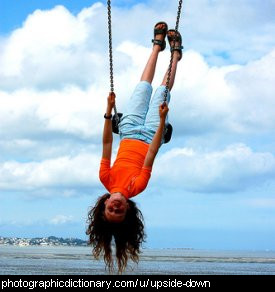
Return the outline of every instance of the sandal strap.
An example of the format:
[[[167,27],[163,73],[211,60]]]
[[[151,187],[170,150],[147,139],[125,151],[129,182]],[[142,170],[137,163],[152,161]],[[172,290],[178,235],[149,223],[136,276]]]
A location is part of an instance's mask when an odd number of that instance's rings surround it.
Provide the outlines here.
[[[161,47],[161,51],[163,51],[166,47],[166,42],[167,41],[163,40],[152,39],[152,43],[155,45],[159,45]]]
[[[164,40],[162,41],[163,40],[152,39],[152,43],[158,45],[162,46],[165,41]]]
[[[154,29],[154,35],[161,34],[165,34],[167,31],[167,29]]]
[[[175,51],[179,52],[180,56],[178,60],[180,61],[182,58],[182,51],[184,47],[182,46],[177,46],[173,48],[171,46],[171,50],[170,48],[171,53]]]
[[[172,52],[173,51],[182,51],[184,48],[184,46],[174,46],[176,47],[171,47],[170,51]]]

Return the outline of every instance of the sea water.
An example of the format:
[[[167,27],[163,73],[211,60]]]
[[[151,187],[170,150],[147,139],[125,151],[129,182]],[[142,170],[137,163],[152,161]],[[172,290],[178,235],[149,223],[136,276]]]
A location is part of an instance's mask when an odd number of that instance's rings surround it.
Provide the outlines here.
[[[275,275],[275,251],[224,251],[204,250],[182,249],[144,249],[140,256],[140,260],[138,265],[131,263],[124,274],[155,275],[163,274],[170,275],[216,275],[220,274],[231,275]],[[91,248],[87,247],[51,246],[0,246],[0,275],[99,275],[108,273],[102,260],[94,260],[91,254]]]

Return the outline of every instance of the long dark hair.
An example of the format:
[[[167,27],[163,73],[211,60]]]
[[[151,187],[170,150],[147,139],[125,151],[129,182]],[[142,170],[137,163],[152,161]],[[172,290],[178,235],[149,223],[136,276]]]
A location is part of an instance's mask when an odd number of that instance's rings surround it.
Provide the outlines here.
[[[88,242],[93,248],[93,256],[98,259],[102,254],[104,257],[104,261],[110,272],[113,271],[114,266],[113,263],[111,242],[114,237],[115,247],[116,245],[116,255],[118,270],[121,274],[125,269],[129,258],[133,261],[137,263],[139,259],[140,247],[145,240],[144,224],[143,215],[132,200],[128,200],[129,207],[124,220],[120,223],[116,223],[108,222],[104,216],[105,202],[110,196],[110,194],[106,194],[100,197],[99,197],[94,207],[89,211],[87,223],[89,223],[86,233],[90,237]]]

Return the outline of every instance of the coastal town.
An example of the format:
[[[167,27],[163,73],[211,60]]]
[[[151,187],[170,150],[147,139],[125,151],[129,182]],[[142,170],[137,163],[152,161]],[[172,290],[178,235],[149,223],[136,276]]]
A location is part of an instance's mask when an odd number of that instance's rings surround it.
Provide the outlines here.
[[[52,236],[48,237],[36,238],[28,238],[8,237],[1,237],[0,235],[0,245],[4,245],[23,246],[87,246],[87,241],[75,238],[65,238]]]

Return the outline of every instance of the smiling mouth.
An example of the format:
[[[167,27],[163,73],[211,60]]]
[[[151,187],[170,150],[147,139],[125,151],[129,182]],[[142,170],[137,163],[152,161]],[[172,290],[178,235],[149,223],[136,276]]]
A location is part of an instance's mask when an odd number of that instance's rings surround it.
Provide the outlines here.
[[[122,205],[121,201],[117,200],[114,200],[113,203],[116,207],[120,207]]]

